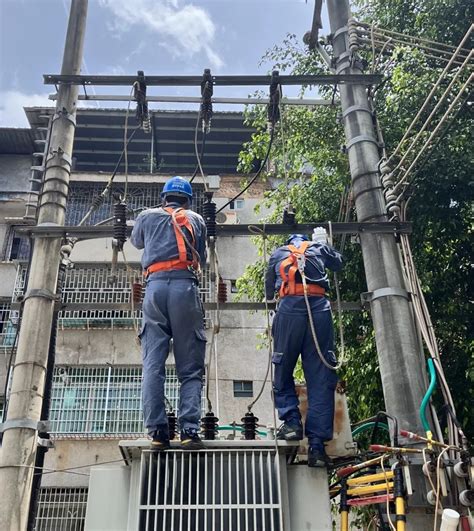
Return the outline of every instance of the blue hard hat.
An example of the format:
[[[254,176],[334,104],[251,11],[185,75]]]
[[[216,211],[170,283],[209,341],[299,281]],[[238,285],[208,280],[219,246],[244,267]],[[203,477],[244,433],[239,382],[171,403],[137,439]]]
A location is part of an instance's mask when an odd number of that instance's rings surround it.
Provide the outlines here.
[[[169,179],[165,184],[163,189],[161,193],[161,197],[164,198],[167,194],[174,195],[183,195],[189,198],[189,200],[192,200],[192,186],[184,177],[176,176]]]
[[[309,241],[309,239],[306,235],[302,234],[291,234],[289,238],[287,239],[286,243],[287,245],[291,243],[294,239],[296,239],[304,241]]]

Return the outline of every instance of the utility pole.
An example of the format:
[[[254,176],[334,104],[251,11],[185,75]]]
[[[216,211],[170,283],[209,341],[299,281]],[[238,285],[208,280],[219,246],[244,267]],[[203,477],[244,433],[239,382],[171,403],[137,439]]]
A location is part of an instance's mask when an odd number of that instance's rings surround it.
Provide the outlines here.
[[[368,291],[367,298],[370,304],[385,402],[387,412],[398,419],[399,427],[425,435],[418,412],[425,391],[424,376],[424,359],[419,342],[411,305],[405,284],[401,259],[394,235],[361,233],[360,238]],[[376,133],[366,87],[355,84],[339,85],[343,121],[353,190],[358,221],[388,221],[378,166],[380,158]],[[328,0],[328,8],[336,70],[337,74],[362,74],[362,65],[351,52],[349,45],[348,25],[350,16],[349,0]],[[420,473],[413,481],[417,496],[416,505],[425,505],[424,481]],[[427,529],[416,525],[410,524],[409,529]],[[423,522],[427,522],[426,515],[421,515]]]
[[[56,292],[62,238],[51,238],[37,237],[33,249],[27,291],[24,297],[22,321],[13,371],[7,419],[2,427],[3,435],[2,447],[0,451],[0,484],[2,488],[0,499],[0,509],[2,529],[25,531],[27,524],[37,445],[37,434],[41,413]],[[52,122],[50,149],[46,156],[44,180],[38,215],[38,225],[64,225],[71,167],[73,143],[74,138],[78,87],[71,84],[60,84],[55,113]],[[82,61],[87,12],[88,0],[72,0],[61,71],[62,74],[79,74]]]

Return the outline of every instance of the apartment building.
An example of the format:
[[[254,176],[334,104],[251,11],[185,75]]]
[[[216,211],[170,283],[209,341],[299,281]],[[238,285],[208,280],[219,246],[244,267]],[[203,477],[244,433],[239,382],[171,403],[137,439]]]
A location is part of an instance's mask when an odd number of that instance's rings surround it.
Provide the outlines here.
[[[67,270],[62,296],[63,308],[59,316],[55,363],[49,419],[54,448],[46,454],[36,525],[37,530],[78,530],[83,528],[91,464],[121,461],[118,440],[144,438],[141,409],[141,357],[135,329],[140,325],[140,310],[131,305],[131,279],[140,276],[140,253],[127,242],[124,249],[127,265],[120,256],[115,282],[111,282],[111,238],[78,241],[71,256],[73,267]],[[10,362],[14,353],[19,321],[18,297],[24,292],[28,274],[28,260],[32,241],[16,229],[34,222],[36,202],[40,188],[52,108],[26,108],[26,113],[31,127],[27,129],[0,128],[0,290],[1,406],[5,406]],[[223,426],[238,423],[263,384],[267,365],[267,350],[260,345],[265,324],[262,316],[244,311],[221,311],[220,332],[214,338],[216,354],[206,376],[214,412]],[[110,218],[114,194],[124,193],[124,161],[117,166],[123,147],[125,110],[80,109],[78,113],[66,223],[77,226],[104,187],[112,172],[118,169],[111,194],[86,223],[95,224]],[[194,138],[197,116],[195,112],[156,111],[151,114],[151,134],[137,129],[128,147],[127,205],[131,219],[142,209],[159,204],[162,185],[172,175],[191,176],[196,166]],[[203,158],[203,166],[218,207],[228,201],[239,189],[243,176],[236,172],[239,151],[253,133],[243,122],[242,113],[215,113]],[[234,297],[235,281],[257,255],[249,237],[226,237],[218,240],[219,272],[227,287],[229,301]],[[228,207],[217,220],[222,223],[250,223],[258,221],[253,207],[261,201],[266,185],[258,183]],[[179,387],[171,353],[167,367],[166,393],[169,408],[176,410]],[[273,423],[269,383],[253,410],[263,426]],[[202,179],[199,173],[194,182],[195,196],[194,208],[200,211],[204,200]],[[210,272],[204,271],[200,288],[203,301],[211,301]],[[230,428],[220,433],[222,437],[241,436]],[[213,314],[206,315],[210,339]],[[129,128],[134,129],[134,118],[130,115]],[[203,414],[207,404],[203,394]]]

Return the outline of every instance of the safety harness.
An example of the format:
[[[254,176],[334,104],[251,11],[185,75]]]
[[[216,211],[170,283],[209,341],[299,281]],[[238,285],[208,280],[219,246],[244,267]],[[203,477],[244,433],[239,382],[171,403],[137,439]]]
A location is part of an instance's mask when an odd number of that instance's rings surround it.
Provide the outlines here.
[[[286,259],[281,262],[279,270],[282,282],[279,292],[280,299],[287,296],[305,295],[305,287],[302,282],[297,282],[296,275],[299,273],[302,262],[304,267],[305,253],[311,242],[303,241],[299,247],[289,244],[288,248],[291,254]],[[324,288],[316,284],[306,284],[306,294],[309,295],[324,296],[326,292]]]
[[[147,277],[154,272],[164,271],[183,270],[191,268],[197,271],[199,270],[199,262],[196,257],[194,229],[183,208],[174,209],[170,207],[164,207],[163,210],[168,213],[171,217],[177,244],[178,252],[178,258],[154,263],[149,266],[143,274]],[[187,229],[191,236],[191,242],[188,241],[183,231],[183,227]],[[187,243],[191,246],[192,260],[188,259]]]

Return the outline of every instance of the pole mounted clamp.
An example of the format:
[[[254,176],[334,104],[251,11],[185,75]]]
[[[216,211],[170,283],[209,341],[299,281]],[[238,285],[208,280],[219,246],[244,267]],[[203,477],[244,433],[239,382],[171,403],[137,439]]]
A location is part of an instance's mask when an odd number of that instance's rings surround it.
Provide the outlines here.
[[[65,107],[61,110],[56,112],[53,117],[52,121],[53,123],[57,120],[62,119],[64,119],[68,121],[75,127],[76,127],[76,118],[75,114],[69,113]]]
[[[38,421],[30,418],[18,418],[16,419],[10,419],[0,424],[0,433],[4,433],[6,431],[10,429],[17,429],[24,428],[45,433],[50,431],[50,422],[41,420]]]
[[[373,112],[368,107],[361,105],[355,105],[348,107],[342,114],[342,118],[344,119],[345,118],[350,114],[354,112],[360,111],[361,112],[366,112],[373,116]]]
[[[347,151],[352,147],[357,144],[363,142],[369,142],[374,144],[378,147],[380,147],[379,144],[378,140],[372,136],[368,135],[360,135],[353,137],[346,145],[346,149]]]
[[[404,289],[396,287],[388,287],[375,290],[371,292],[365,292],[361,294],[361,301],[363,306],[366,307],[368,303],[374,302],[377,299],[386,297],[395,296],[404,298],[409,301],[411,300],[410,293]]]
[[[50,151],[46,160],[45,168],[48,169],[52,167],[59,167],[63,168],[63,163],[67,164],[71,169],[72,165],[72,158],[60,148],[56,150]]]
[[[29,289],[23,297],[22,302],[24,303],[27,299],[32,298],[42,298],[56,302],[60,302],[60,296],[57,294],[50,291],[46,289]]]

